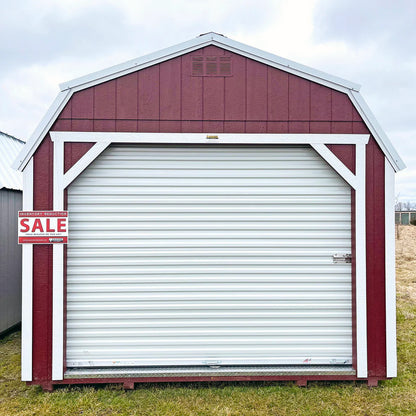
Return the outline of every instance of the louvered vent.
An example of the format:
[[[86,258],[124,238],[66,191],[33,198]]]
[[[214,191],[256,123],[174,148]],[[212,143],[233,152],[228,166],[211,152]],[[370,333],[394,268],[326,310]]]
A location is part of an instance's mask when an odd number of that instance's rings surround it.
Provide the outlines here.
[[[232,76],[231,57],[221,56],[193,56],[192,59],[192,76]]]
[[[231,74],[231,57],[220,57],[220,65],[219,71],[220,69],[220,74],[224,76],[230,76]]]
[[[203,76],[204,72],[204,67],[203,69],[204,64],[203,61],[203,57],[193,57],[192,60],[192,75],[195,76]]]
[[[217,69],[218,65],[217,61],[217,57],[206,57],[205,64],[205,75],[208,76],[217,75]]]

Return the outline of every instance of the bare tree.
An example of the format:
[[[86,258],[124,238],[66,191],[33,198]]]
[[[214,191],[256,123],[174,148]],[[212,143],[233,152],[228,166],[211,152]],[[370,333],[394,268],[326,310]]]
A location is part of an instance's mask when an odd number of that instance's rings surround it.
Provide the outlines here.
[[[416,203],[409,201],[399,201],[397,195],[395,203],[395,211],[403,212],[408,211],[416,211]]]

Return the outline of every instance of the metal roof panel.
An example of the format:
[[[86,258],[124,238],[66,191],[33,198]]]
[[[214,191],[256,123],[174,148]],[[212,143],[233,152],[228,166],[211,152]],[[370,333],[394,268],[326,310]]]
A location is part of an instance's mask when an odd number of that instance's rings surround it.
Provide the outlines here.
[[[24,146],[24,142],[14,137],[0,131],[0,189],[5,188],[17,190],[23,190],[22,177],[22,173],[12,168],[12,165],[15,159]]]

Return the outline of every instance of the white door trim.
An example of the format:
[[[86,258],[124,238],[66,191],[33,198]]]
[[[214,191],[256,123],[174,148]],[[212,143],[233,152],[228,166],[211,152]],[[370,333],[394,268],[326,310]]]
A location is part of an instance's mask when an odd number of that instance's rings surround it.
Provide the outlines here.
[[[350,169],[345,166],[325,144],[317,143],[319,144],[310,144],[318,154],[342,177],[353,189],[357,189],[357,177],[350,170]]]
[[[73,132],[51,131],[50,134],[53,142],[95,142],[129,143],[182,144],[245,144],[249,145],[266,144],[365,144],[369,141],[369,134],[246,134],[224,133],[134,133],[102,132]]]
[[[369,135],[339,134],[231,134],[215,133],[211,134],[201,133],[149,133],[49,132],[54,145],[54,210],[63,210],[65,188],[111,143],[193,144],[212,145],[225,144],[229,145],[236,144],[250,145],[269,144],[309,144],[355,189],[356,195],[355,209],[356,215],[356,306],[357,370],[357,378],[367,378],[367,345],[366,322],[366,267],[365,196],[365,147],[369,139]],[[64,258],[62,245],[55,245],[53,253],[53,317],[52,340],[52,380],[63,380],[64,333],[63,316],[63,278],[64,274],[63,265]],[[93,142],[101,146],[94,145],[65,175],[64,170],[64,142]],[[354,144],[356,148],[356,174],[352,174],[333,153],[325,150],[325,144]]]
[[[63,303],[64,295],[63,291],[64,269],[63,271],[64,253],[64,246],[59,244],[53,245],[53,280],[52,319],[52,380],[63,380],[63,374],[63,310],[64,312]],[[64,208],[63,176],[64,168],[64,142],[56,142],[53,149],[54,155],[54,172],[53,179],[54,183],[53,202],[53,210],[61,212]],[[60,335],[55,337],[55,333]]]
[[[108,142],[99,142],[95,143],[93,147],[85,154],[81,157],[79,161],[66,172],[63,176],[63,187],[66,188],[74,180],[78,177],[80,173],[102,153],[110,144],[109,140]]]

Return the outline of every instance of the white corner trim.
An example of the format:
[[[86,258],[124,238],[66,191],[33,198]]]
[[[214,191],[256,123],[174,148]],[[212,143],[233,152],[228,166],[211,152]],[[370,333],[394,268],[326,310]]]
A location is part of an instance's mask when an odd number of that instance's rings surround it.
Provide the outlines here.
[[[357,178],[338,158],[326,145],[322,144],[310,144],[316,152],[335,170],[353,189],[357,189]]]
[[[109,141],[105,142],[99,142],[95,143],[93,147],[85,154],[81,157],[79,161],[68,170],[63,176],[63,188],[65,188],[83,172],[106,148],[110,145]]]
[[[386,302],[386,357],[387,377],[397,377],[397,357],[396,334],[396,295],[395,272],[395,213],[394,209],[395,201],[395,173],[393,168],[386,157],[385,162],[385,280]]]
[[[355,250],[356,262],[356,329],[357,351],[357,378],[366,378],[368,374],[367,367],[367,313],[366,290],[366,147],[363,143],[356,146],[356,167],[357,187],[355,191],[355,237],[356,246]]]
[[[32,345],[33,307],[33,244],[22,244],[22,312],[21,335],[21,377],[22,381],[32,381]],[[33,211],[33,157],[27,164],[23,172],[23,199],[22,204],[23,210]]]
[[[258,134],[211,133],[142,133],[96,132],[71,132],[53,131],[49,133],[53,142],[94,142],[133,143],[190,144],[204,144],[209,145],[232,144],[245,144],[249,145],[268,144],[366,144],[369,139],[369,134]],[[208,138],[208,136],[214,136],[218,138],[212,139]]]
[[[397,172],[405,168],[406,166],[391,143],[389,139],[375,117],[361,94],[356,91],[349,91],[348,94],[353,104],[369,129],[384,153]]]

